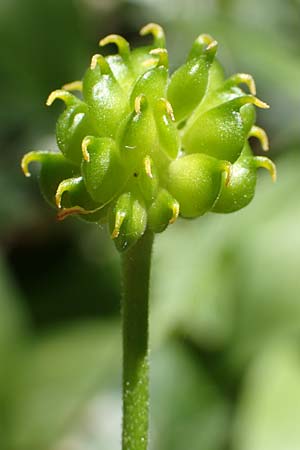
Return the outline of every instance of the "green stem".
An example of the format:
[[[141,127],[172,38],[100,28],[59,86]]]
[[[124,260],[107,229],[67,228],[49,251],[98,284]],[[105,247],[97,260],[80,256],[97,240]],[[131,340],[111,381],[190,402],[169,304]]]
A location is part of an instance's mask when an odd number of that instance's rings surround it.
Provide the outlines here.
[[[152,246],[153,242],[153,233],[146,231],[142,238],[130,249],[124,253],[122,259],[123,281],[123,303],[122,307],[123,323],[123,421],[122,450],[147,450],[148,442],[149,408],[149,372],[148,349],[148,319],[149,285]]]

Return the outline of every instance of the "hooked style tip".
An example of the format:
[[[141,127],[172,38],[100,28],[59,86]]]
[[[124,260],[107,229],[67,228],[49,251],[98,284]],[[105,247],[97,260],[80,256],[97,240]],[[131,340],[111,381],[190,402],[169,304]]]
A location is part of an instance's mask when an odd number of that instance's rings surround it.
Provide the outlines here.
[[[256,97],[255,96],[255,101],[252,103],[256,106],[263,109],[268,109],[271,107],[265,102],[264,102]]]
[[[271,107],[266,103],[256,97],[252,95],[243,95],[231,101],[236,102],[241,105],[246,105],[244,104],[250,103],[258,107],[263,109],[267,109]]]
[[[58,209],[61,209],[61,205],[63,194],[68,191],[71,191],[74,186],[82,181],[82,177],[78,177],[74,178],[68,178],[64,180],[61,181],[57,188],[55,196],[55,202]]]
[[[31,175],[31,174],[28,169],[29,164],[31,161],[32,160],[29,155],[33,152],[31,152],[26,154],[25,154],[22,159],[21,164],[21,168],[23,172],[23,173],[26,177],[30,177]]]
[[[157,59],[153,58],[148,58],[150,59],[145,60],[141,63],[143,67],[146,67],[144,68],[149,69],[155,67],[157,63]]]
[[[211,56],[212,59],[215,55],[217,51],[218,46],[218,42],[215,40],[214,40],[206,46],[205,52]]]
[[[93,54],[90,65],[90,69],[93,70],[97,67],[98,63],[98,62],[101,58],[102,55],[98,54],[95,54],[94,56]]]
[[[276,166],[269,158],[261,156],[255,156],[254,159],[256,163],[256,167],[259,168],[261,167],[267,169],[271,176],[273,182],[275,182],[277,179],[277,171]]]
[[[90,69],[92,70],[96,69],[96,68],[98,65],[102,73],[110,73],[110,68],[108,64],[103,55],[99,54],[96,54],[92,56],[90,65]]]
[[[274,165],[273,170],[270,172],[271,174],[272,181],[275,183],[277,180],[277,170],[275,164]]]
[[[110,67],[104,56],[100,54],[94,54],[91,59],[90,68],[91,70],[95,70],[97,67],[97,65],[100,69],[101,73],[106,74],[108,74],[112,76],[112,72]]]
[[[141,94],[137,96],[134,101],[134,109],[136,113],[137,114],[141,114],[143,106],[146,106],[147,102],[146,98],[144,94]]]
[[[172,216],[170,220],[169,219],[169,224],[173,224],[177,219],[179,215],[180,209],[179,203],[176,201],[175,200],[172,206]]]
[[[30,171],[29,171],[28,167],[31,162],[41,162],[43,155],[45,155],[49,153],[50,152],[44,151],[31,151],[24,155],[21,161],[21,168],[23,172],[26,177],[30,177],[31,175]]]
[[[124,58],[125,58],[129,57],[130,53],[130,48],[129,44],[127,40],[121,36],[116,34],[110,34],[104,38],[99,41],[99,45],[103,47],[109,44],[114,44],[117,46],[119,54]]]
[[[152,55],[158,55],[159,59],[158,57],[157,67],[163,66],[167,68],[168,68],[168,51],[164,48],[156,48],[148,52]]]
[[[205,53],[206,53],[210,60],[214,60],[213,59],[217,51],[218,46],[218,42],[211,36],[208,34],[200,34],[196,39],[193,44],[190,53],[188,57],[188,60],[195,58],[197,58]]]
[[[171,104],[167,99],[163,98],[159,99],[161,100],[165,107],[167,113],[173,122],[175,122],[175,118],[173,108]]]
[[[226,187],[229,183],[231,179],[232,173],[232,164],[228,162],[225,162],[223,171],[224,175],[224,183]]]
[[[91,137],[87,136],[83,139],[81,147],[82,149],[82,153],[83,157],[86,162],[90,162],[90,155],[88,151],[88,147],[91,143],[92,141]]]
[[[112,240],[113,239],[115,239],[119,236],[120,232],[120,229],[124,220],[126,216],[126,213],[123,211],[117,211],[116,216],[114,229],[111,235]]]
[[[83,85],[82,81],[78,80],[76,81],[72,81],[74,82],[67,83],[62,86],[62,90],[71,91],[77,91],[82,92],[83,86]]]
[[[144,160],[144,165],[145,171],[148,177],[152,179],[153,177],[151,163],[151,158],[147,155]]]
[[[59,89],[58,90],[52,91],[48,97],[46,101],[46,106],[51,106],[56,99],[61,99],[66,104],[67,104],[72,100],[74,96],[67,91],[68,90]]]
[[[141,37],[146,35],[151,34],[153,35],[153,45],[159,47],[164,47],[166,46],[166,42],[165,35],[163,28],[159,25],[155,23],[150,23],[141,28],[140,33]]]
[[[61,201],[63,193],[66,191],[65,186],[65,181],[67,180],[63,180],[58,186],[55,196],[55,202],[58,209],[61,209]]]
[[[250,92],[252,95],[256,95],[256,87],[254,79],[251,75],[247,74],[240,74],[241,82],[245,83],[248,87]]]
[[[261,146],[264,151],[268,151],[269,149],[269,141],[268,137],[266,133],[263,129],[259,127],[254,125],[251,129],[249,135],[249,137],[256,137],[260,142]]]
[[[251,94],[254,96],[256,95],[256,87],[254,79],[250,74],[242,73],[237,73],[229,78],[229,80],[228,80],[230,84],[232,83],[236,85],[237,84],[246,84]]]
[[[205,33],[201,33],[197,38],[196,41],[207,46],[208,46],[215,43],[216,42],[214,38],[209,34]]]

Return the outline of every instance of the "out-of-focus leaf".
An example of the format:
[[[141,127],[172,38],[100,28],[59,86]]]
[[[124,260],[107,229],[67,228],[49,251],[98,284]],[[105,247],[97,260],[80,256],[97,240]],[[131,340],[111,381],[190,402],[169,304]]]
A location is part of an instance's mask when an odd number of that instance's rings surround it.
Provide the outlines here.
[[[54,331],[33,343],[24,354],[12,386],[13,390],[10,407],[10,445],[13,450],[46,450],[56,443],[76,418],[78,413],[89,399],[98,392],[105,388],[116,385],[120,375],[120,360],[121,362],[119,335],[114,324],[98,322],[90,322],[63,328],[59,331]]]
[[[8,235],[13,232],[13,230],[21,225],[24,227],[38,221],[38,209],[36,204],[34,204],[34,199],[29,194],[27,180],[23,177],[19,168],[19,161],[16,161],[15,168],[1,167],[0,172],[0,189],[1,193],[0,212],[0,235]]]
[[[265,186],[266,178],[258,187],[257,199],[236,224],[241,229],[236,256],[236,269],[240,275],[236,278],[236,323],[234,335],[230,351],[232,360],[237,366],[242,367],[260,348],[264,343],[275,336],[300,334],[300,304],[299,300],[300,284],[299,274],[300,260],[300,240],[299,231],[300,213],[299,156],[293,154],[283,159],[278,165],[279,179],[276,186]],[[242,232],[247,226],[247,231],[244,238]]]
[[[299,426],[300,406],[300,370],[299,347],[297,342],[275,340],[256,357],[250,368],[245,381],[239,407],[237,411],[233,450],[298,450],[300,446],[300,430]]]
[[[76,71],[80,74],[81,59],[84,54],[85,43],[80,32],[80,17],[72,0],[61,2],[57,0],[45,0],[42,5],[38,0],[27,0],[23,2],[14,1],[8,2],[2,12],[0,20],[1,26],[0,36],[3,42],[1,64],[1,80],[8,87],[3,92],[2,102],[1,119],[10,123],[18,117],[25,121],[27,113],[36,114],[37,102],[47,96],[47,90],[54,88],[53,83],[64,83],[66,78],[73,77]]]
[[[180,450],[185,447],[187,438],[194,437],[189,443],[189,449],[220,450],[227,437],[228,425],[228,405],[201,364],[188,354],[183,346],[169,340],[151,355],[151,430],[150,449],[157,450]],[[116,450],[120,449],[121,396],[112,385],[89,400],[81,409],[72,425],[53,447],[53,450],[95,450],[102,449]]]
[[[5,448],[6,444],[7,424],[8,420],[7,413],[7,407],[10,401],[10,384],[11,376],[15,371],[17,359],[25,342],[26,336],[26,329],[24,313],[20,304],[20,294],[6,266],[5,261],[0,251],[0,447]]]
[[[20,298],[20,294],[12,278],[11,277],[0,252],[0,379],[2,382],[2,377],[8,368],[9,362],[13,355],[19,340],[23,334],[25,323],[22,309],[19,303]],[[5,387],[0,384],[0,391]]]
[[[59,331],[54,331],[30,346],[24,356],[13,387],[13,396],[10,409],[11,430],[9,448],[15,450],[56,450],[67,449],[94,450],[108,446],[112,450],[119,449],[121,393],[120,389],[120,336],[114,324],[96,322],[72,327]],[[164,450],[180,450],[186,442],[186,436],[193,436],[193,441],[190,445],[191,450],[196,450],[200,447],[209,450],[219,450],[227,435],[228,425],[228,405],[201,364],[192,358],[181,345],[168,342],[152,355],[152,399],[151,408],[153,420],[153,449]],[[169,434],[164,430],[173,430]]]
[[[211,379],[200,362],[192,358],[183,346],[170,342],[158,350],[153,356],[151,373],[152,379],[152,389],[151,393],[152,403],[152,441],[151,450],[181,450],[187,447],[191,450],[220,450],[227,437],[228,423],[228,406]]]
[[[233,315],[232,280],[231,266],[226,263],[227,256],[230,260],[230,255],[224,255],[222,259],[222,249],[224,249],[224,220],[220,216],[217,221],[212,217],[207,217],[188,223],[181,222],[177,224],[165,234],[158,237],[154,250],[152,297],[154,302],[151,318],[154,338],[160,340],[165,336],[177,329],[209,347],[223,345],[228,339],[232,331],[234,313]]]
[[[299,300],[300,282],[299,278],[300,254],[299,226],[300,212],[299,157],[291,153],[290,158],[282,158],[278,165],[279,180],[276,185],[271,184],[270,179],[262,174],[255,199],[245,210],[227,216],[209,215],[189,223],[180,223],[158,239],[154,254],[152,293],[154,305],[152,315],[154,335],[162,337],[176,330],[186,333],[199,343],[207,347],[214,346],[228,347],[236,364],[244,364],[265,338],[278,333],[289,333],[300,330],[300,305]]]
[[[112,450],[119,450],[121,437],[121,417],[122,405],[120,392],[113,388],[107,388],[102,392],[95,395],[85,403],[78,413],[77,416],[65,433],[63,433],[56,443],[52,446],[50,450],[103,450],[107,449]]]

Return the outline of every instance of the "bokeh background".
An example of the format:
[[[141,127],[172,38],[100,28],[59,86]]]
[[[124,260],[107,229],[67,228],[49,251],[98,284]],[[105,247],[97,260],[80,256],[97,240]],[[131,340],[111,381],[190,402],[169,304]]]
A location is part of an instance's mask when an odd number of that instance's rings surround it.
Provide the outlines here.
[[[138,36],[138,28],[152,20],[165,27],[173,67],[182,62],[194,38],[202,32],[211,33],[219,42],[219,57],[229,75],[235,72],[249,72],[256,78],[259,97],[271,104],[271,110],[258,112],[258,123],[267,129],[271,144],[270,155],[278,164],[278,182],[274,186],[267,173],[260,171],[256,197],[248,208],[229,216],[208,214],[198,220],[187,222],[179,221],[156,239],[152,277],[151,314],[151,393],[152,399],[151,450],[300,450],[300,154],[300,0],[35,0],[34,0],[0,0],[0,84],[1,88],[0,131],[0,449],[8,450],[120,450],[120,423],[121,341],[119,311],[119,258],[105,230],[70,218],[62,223],[56,223],[55,214],[41,198],[35,177],[24,179],[19,166],[22,153],[34,149],[55,149],[54,129],[57,116],[62,109],[60,103],[46,109],[45,100],[49,92],[74,79],[81,79],[100,38],[112,32],[122,34],[136,46],[145,41]]]

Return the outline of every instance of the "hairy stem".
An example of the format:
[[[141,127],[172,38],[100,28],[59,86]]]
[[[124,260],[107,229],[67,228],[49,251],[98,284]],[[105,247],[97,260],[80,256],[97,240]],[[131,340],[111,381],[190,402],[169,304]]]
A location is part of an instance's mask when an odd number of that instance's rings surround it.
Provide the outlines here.
[[[149,407],[149,372],[148,349],[148,318],[149,284],[152,246],[153,242],[153,233],[146,231],[142,238],[122,256],[123,286],[123,303],[122,307],[123,323],[123,421],[122,450],[147,450],[148,442]]]

